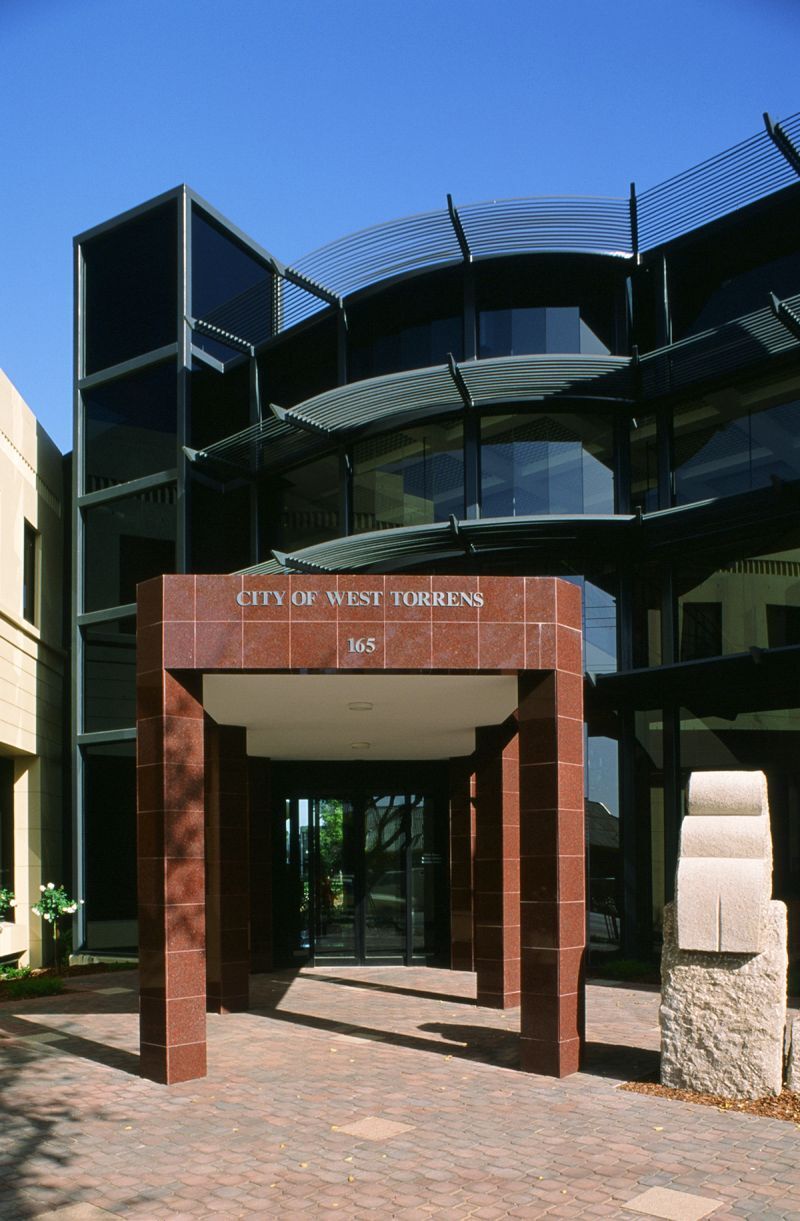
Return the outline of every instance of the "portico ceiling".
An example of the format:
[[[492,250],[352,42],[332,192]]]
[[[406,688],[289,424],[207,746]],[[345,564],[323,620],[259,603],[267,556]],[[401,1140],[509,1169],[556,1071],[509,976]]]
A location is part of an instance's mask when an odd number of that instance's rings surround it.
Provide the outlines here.
[[[246,727],[248,754],[279,760],[437,759],[468,755],[475,749],[475,727],[501,723],[518,707],[516,676],[428,674],[346,674],[205,674],[203,681],[203,701],[206,711],[220,724]]]

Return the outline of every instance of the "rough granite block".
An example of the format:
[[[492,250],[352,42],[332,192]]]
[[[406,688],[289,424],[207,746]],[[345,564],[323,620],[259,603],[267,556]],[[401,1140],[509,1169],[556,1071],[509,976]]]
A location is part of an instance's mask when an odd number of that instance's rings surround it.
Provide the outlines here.
[[[766,926],[766,948],[759,954],[719,954],[678,949],[674,903],[665,908],[662,962],[661,1045],[661,1084],[734,1098],[756,1098],[781,1092],[783,1076],[783,1050],[786,1013],[787,916],[785,904],[773,900],[769,905]]]

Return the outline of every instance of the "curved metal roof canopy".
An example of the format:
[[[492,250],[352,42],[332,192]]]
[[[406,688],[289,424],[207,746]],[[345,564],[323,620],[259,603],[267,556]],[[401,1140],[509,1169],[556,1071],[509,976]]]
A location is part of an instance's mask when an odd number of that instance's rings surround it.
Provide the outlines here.
[[[489,556],[511,551],[515,553],[546,542],[573,541],[578,537],[612,533],[621,535],[636,525],[637,519],[632,515],[568,515],[559,517],[537,516],[459,520],[452,516],[449,521],[345,536],[311,546],[289,555],[274,551],[272,559],[240,571],[247,574],[322,573],[372,571],[377,572],[401,571],[419,564],[427,564],[464,555]]]

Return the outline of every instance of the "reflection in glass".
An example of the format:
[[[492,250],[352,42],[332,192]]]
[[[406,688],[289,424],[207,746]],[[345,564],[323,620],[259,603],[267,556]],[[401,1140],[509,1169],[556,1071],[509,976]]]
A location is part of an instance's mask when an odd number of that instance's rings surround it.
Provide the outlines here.
[[[176,490],[174,485],[165,485],[146,492],[109,501],[84,511],[85,531],[85,610],[89,611],[135,602],[137,583],[158,575],[175,571],[176,510],[175,506]]]
[[[136,743],[131,741],[83,747],[83,776],[85,791],[86,836],[85,843],[87,942],[91,949],[135,947],[137,941],[136,848]]]
[[[317,855],[314,886],[315,906],[315,926],[314,933],[315,953],[321,957],[353,958],[356,952],[355,937],[356,893],[356,850],[353,806],[349,801],[337,798],[323,798],[312,801],[313,817],[316,831]]]
[[[479,316],[479,356],[484,357],[545,353],[569,353],[608,354],[609,350],[581,317],[578,305],[557,307],[529,307],[482,310]]]
[[[88,493],[143,476],[173,469],[177,465],[176,444],[176,376],[174,362],[169,362],[83,392],[85,441],[85,489]]]
[[[638,823],[643,843],[649,837],[650,875],[648,888],[646,879],[642,878],[640,884],[643,891],[650,889],[649,917],[656,940],[660,938],[665,900],[665,838],[663,714],[658,710],[635,712],[634,774],[635,802]]]
[[[136,621],[134,617],[108,621],[83,628],[84,646],[84,732],[94,732],[135,726],[136,721],[135,656],[136,638]]]
[[[753,403],[754,393],[730,389],[674,411],[675,503],[683,504],[741,493],[800,478],[800,397],[776,403],[774,393],[765,401]]]
[[[403,962],[406,952],[406,860],[408,829],[408,806],[404,798],[393,796],[374,796],[364,804],[364,942],[365,958],[393,958]]]
[[[88,241],[82,247],[85,264],[85,373],[90,374],[177,341],[177,205],[173,200]]]
[[[612,738],[590,734],[587,739],[586,782],[587,789],[586,810],[586,845],[588,876],[588,929],[590,944],[608,949],[618,947],[620,940],[620,906],[619,899],[620,865],[618,743]]]
[[[192,210],[192,312],[195,317],[204,319],[255,344],[272,336],[273,293],[272,276],[265,264],[223,232],[197,209]],[[209,340],[199,332],[194,332],[193,341],[197,347],[209,348]]]
[[[651,415],[638,417],[631,423],[630,434],[630,469],[631,487],[630,502],[632,510],[641,509],[646,512],[652,511],[658,508],[658,465],[656,416]]]
[[[464,512],[463,426],[460,421],[446,421],[421,426],[364,440],[353,447],[353,492],[355,532],[431,523],[446,520],[451,513],[460,518]]]
[[[763,770],[767,776],[774,855],[775,892],[794,897],[800,895],[800,721],[800,710],[796,708],[780,708],[761,711],[742,712],[729,717],[702,715],[688,709],[680,710],[680,744],[681,778],[684,798],[689,775],[694,770]]]
[[[462,344],[463,321],[460,315],[428,320],[374,336],[371,341],[352,345],[350,352],[350,380],[359,380],[403,370],[427,367],[445,362],[450,352],[458,359]]]
[[[332,454],[286,471],[272,471],[264,476],[259,495],[259,509],[261,513],[261,544],[262,558],[266,558],[272,548],[291,551],[336,537],[343,532],[340,527],[340,469],[338,455]]]
[[[679,654],[682,661],[745,652],[752,647],[771,648],[800,643],[800,547],[748,557],[712,569],[713,561],[685,561],[676,572],[676,582],[679,593]]]
[[[486,416],[481,422],[482,515],[486,517],[559,514],[608,514],[614,512],[613,444],[611,423],[605,416],[560,414]]]

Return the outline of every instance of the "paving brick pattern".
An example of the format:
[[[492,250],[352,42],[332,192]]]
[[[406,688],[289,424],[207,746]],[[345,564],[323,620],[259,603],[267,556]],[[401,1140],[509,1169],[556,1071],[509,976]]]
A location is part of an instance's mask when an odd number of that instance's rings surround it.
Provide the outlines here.
[[[251,1012],[209,1016],[209,1077],[165,1088],[137,1076],[136,975],[94,976],[76,978],[63,996],[0,1004],[0,1218],[69,1217],[206,1218],[431,1218],[636,1217],[624,1207],[654,1187],[715,1204],[712,1218],[800,1218],[800,1131],[792,1124],[622,1092],[618,1082],[653,1069],[657,1060],[657,991],[592,984],[588,990],[588,1062],[585,1071],[562,1080],[517,1072],[519,1012],[474,1007],[474,975],[417,968],[330,968],[253,976]],[[30,1040],[36,1034],[65,1035],[56,1041]]]

